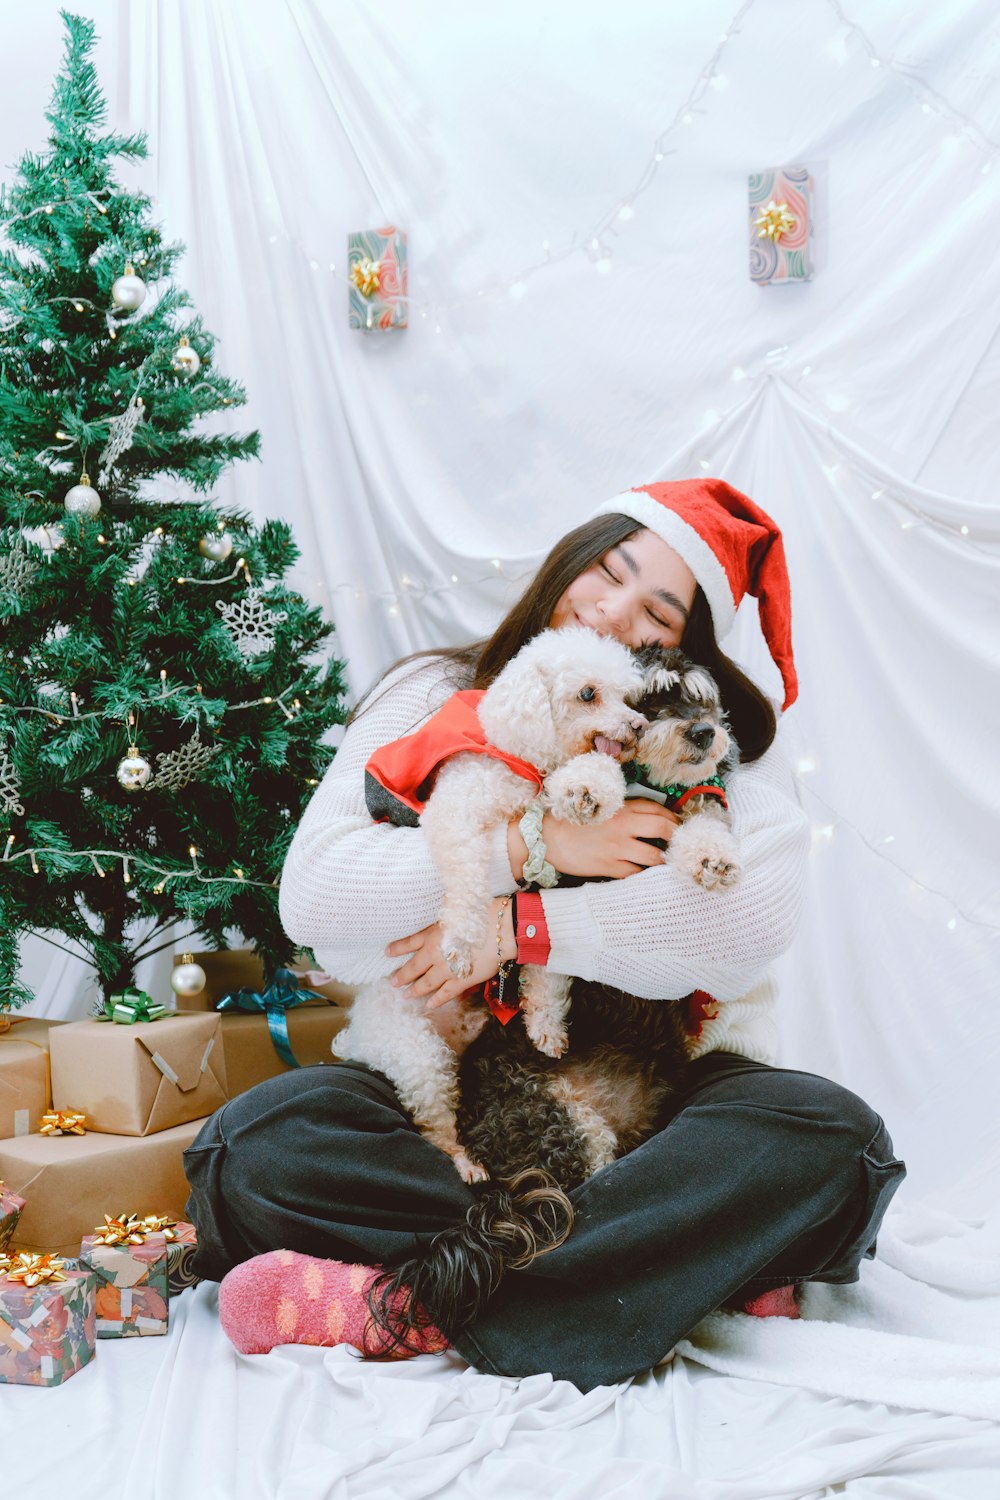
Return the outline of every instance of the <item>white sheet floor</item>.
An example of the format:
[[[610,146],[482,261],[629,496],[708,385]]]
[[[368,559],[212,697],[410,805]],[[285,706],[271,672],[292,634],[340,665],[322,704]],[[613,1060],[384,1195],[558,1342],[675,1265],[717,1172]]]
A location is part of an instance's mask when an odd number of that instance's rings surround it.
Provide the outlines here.
[[[633,1382],[583,1394],[544,1375],[519,1381],[479,1375],[451,1354],[394,1364],[363,1364],[346,1349],[283,1347],[262,1358],[238,1356],[218,1327],[215,1284],[205,1283],[173,1302],[169,1337],[100,1342],[96,1361],[58,1390],[6,1388],[0,1393],[3,1494],[70,1495],[77,1500],[136,1494],[151,1500],[424,1500],[474,1496],[479,1500],[818,1500],[838,1494],[864,1500],[994,1500],[1000,1496],[1000,1221],[964,1217],[927,1205],[889,1212],[878,1255],[853,1288],[807,1288],[802,1321],[756,1320],[732,1313],[710,1317],[680,1346],[674,1362]]]

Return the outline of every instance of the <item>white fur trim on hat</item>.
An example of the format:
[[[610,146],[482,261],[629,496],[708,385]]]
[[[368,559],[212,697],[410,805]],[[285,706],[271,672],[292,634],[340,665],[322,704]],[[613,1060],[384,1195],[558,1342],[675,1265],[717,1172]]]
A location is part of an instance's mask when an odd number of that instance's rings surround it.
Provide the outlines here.
[[[594,514],[623,513],[632,517],[660,537],[676,551],[690,569],[704,593],[709,604],[716,636],[719,640],[728,633],[737,617],[732,590],[724,567],[710,546],[699,533],[676,513],[641,489],[622,492],[599,506]]]

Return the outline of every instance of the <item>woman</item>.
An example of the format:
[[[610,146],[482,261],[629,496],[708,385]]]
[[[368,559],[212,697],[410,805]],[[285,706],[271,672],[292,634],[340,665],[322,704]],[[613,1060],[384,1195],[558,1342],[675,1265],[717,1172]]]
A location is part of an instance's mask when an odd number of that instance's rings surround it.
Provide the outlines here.
[[[566,1242],[505,1279],[483,1314],[453,1342],[479,1370],[516,1376],[548,1371],[586,1390],[651,1368],[705,1315],[722,1305],[796,1314],[790,1284],[806,1279],[852,1282],[904,1173],[880,1117],[855,1095],[821,1077],[774,1067],[773,986],[766,969],[793,937],[804,883],[808,831],[777,744],[774,708],[717,647],[745,593],[758,597],[763,632],[784,680],[786,708],[796,697],[787,576],[780,533],[765,512],[721,480],[657,484],[619,495],[556,546],[523,596],[488,642],[411,659],[389,674],[356,713],[339,752],[295,835],[283,873],[280,910],[288,933],[344,981],[359,983],[388,973],[448,1031],[467,985],[494,977],[501,958],[540,963],[652,999],[687,1000],[693,1059],[688,1084],[664,1130],[573,1192],[574,1229]],[[733,892],[704,892],[666,866],[654,839],[669,840],[676,818],[653,801],[631,801],[610,821],[581,828],[544,818],[540,830],[515,821],[498,831],[494,849],[491,937],[478,955],[472,980],[455,981],[442,959],[435,917],[442,889],[419,829],[373,825],[366,814],[362,771],[373,750],[413,730],[458,687],[486,687],[523,643],[543,628],[584,624],[626,644],[680,645],[718,679],[743,759],[727,790],[746,872]],[[202,1275],[223,1277],[219,1308],[229,1337],[247,1353],[294,1341],[364,1345],[365,1290],[379,1264],[392,1266],[419,1254],[435,1234],[462,1221],[473,1199],[446,1156],[416,1134],[385,1079],[359,1065],[285,1073],[233,1101],[208,1122],[186,1156]],[[519,897],[516,933],[509,900],[530,857],[590,882]],[[424,1348],[445,1347],[448,1327],[428,1330]]]

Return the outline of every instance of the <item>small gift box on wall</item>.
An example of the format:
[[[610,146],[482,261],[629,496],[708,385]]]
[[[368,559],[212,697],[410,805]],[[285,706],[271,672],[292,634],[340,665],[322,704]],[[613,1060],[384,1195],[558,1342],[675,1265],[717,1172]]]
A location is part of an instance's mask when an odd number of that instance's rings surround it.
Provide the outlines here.
[[[79,1261],[81,1268],[92,1270],[96,1278],[96,1337],[111,1338],[166,1334],[168,1327],[168,1257],[166,1236],[161,1232],[146,1233],[132,1216],[120,1219],[105,1215],[105,1226],[98,1233],[84,1237],[81,1243]]]
[[[10,1257],[0,1256],[0,1383],[46,1386],[58,1386],[89,1362],[95,1351],[95,1277],[86,1269],[72,1269],[53,1256],[21,1253]]]
[[[813,179],[807,167],[800,164],[771,169],[749,176],[749,220],[750,274],[753,281],[762,285],[773,285],[812,280]]]
[[[372,230],[348,234],[349,328],[367,331],[402,329],[408,325],[407,280],[407,236],[392,225]]]

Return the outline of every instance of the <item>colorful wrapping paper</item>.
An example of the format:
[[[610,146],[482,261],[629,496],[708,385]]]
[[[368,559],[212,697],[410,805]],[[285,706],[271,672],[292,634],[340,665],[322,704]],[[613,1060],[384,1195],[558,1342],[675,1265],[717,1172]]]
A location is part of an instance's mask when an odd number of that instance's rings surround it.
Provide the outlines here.
[[[348,239],[349,328],[367,331],[402,329],[408,325],[407,278],[407,235],[392,225],[372,230],[350,233]]]
[[[6,1250],[17,1226],[21,1212],[25,1205],[25,1200],[17,1195],[0,1179],[0,1251]]]
[[[94,1355],[96,1331],[96,1279],[89,1270],[65,1268],[65,1281],[45,1283],[30,1287],[8,1281],[0,1274],[0,1383],[45,1386],[58,1386],[88,1363]]]
[[[93,1271],[96,1278],[96,1335],[99,1339],[166,1334],[168,1327],[168,1295],[167,1241],[163,1233],[152,1233],[139,1245],[103,1245],[95,1243],[95,1235],[85,1236],[80,1247],[80,1265]]]
[[[751,279],[759,285],[775,285],[812,280],[812,259],[811,254],[813,181],[808,169],[800,164],[771,169],[749,176],[749,234]],[[773,203],[779,209],[783,204],[795,224],[775,239],[760,235],[754,221]]]
[[[193,1273],[192,1265],[197,1243],[197,1235],[193,1224],[181,1221],[173,1226],[174,1239],[167,1242],[167,1262],[169,1295],[178,1296],[186,1287],[197,1285],[202,1279]]]

